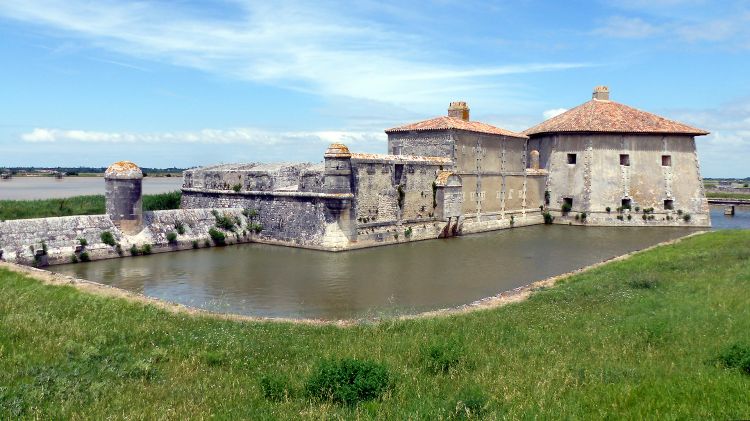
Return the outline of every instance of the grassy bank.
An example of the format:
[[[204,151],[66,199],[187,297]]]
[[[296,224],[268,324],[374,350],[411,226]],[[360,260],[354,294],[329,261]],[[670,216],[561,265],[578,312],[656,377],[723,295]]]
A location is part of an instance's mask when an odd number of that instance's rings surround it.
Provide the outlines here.
[[[707,199],[708,198],[734,199],[750,199],[750,194],[743,193],[725,192],[706,192]]]
[[[526,301],[486,311],[442,318],[395,321],[346,328],[275,323],[236,322],[171,313],[146,305],[90,295],[69,287],[49,286],[24,276],[0,270],[0,418],[208,418],[318,418],[440,419],[476,414],[492,418],[694,418],[736,419],[750,417],[750,376],[740,369],[723,367],[716,358],[736,343],[740,351],[750,345],[750,231],[722,231],[699,236],[574,276],[552,288],[536,292]],[[387,377],[387,388],[379,398],[349,405],[330,402],[314,393],[325,373],[337,372],[330,361],[344,358],[376,363],[367,373],[373,381]],[[322,360],[330,363],[318,372]],[[344,368],[360,367],[349,362]]]
[[[105,200],[103,195],[90,195],[88,196],[78,196],[61,199],[27,200],[0,200],[0,220],[22,219],[82,215],[105,214]],[[143,196],[143,207],[145,211],[172,209],[179,208],[181,192],[173,192]]]

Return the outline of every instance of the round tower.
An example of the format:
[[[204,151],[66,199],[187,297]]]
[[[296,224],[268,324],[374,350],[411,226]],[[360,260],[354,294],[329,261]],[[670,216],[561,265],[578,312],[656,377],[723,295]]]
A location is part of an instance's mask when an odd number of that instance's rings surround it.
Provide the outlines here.
[[[351,153],[346,145],[334,143],[329,146],[324,155],[325,165],[325,173],[324,189],[326,193],[351,193]]]
[[[139,233],[143,228],[142,193],[142,185],[143,173],[137,165],[129,161],[120,161],[111,165],[105,172],[105,184],[106,212],[116,226],[126,235],[133,235]]]

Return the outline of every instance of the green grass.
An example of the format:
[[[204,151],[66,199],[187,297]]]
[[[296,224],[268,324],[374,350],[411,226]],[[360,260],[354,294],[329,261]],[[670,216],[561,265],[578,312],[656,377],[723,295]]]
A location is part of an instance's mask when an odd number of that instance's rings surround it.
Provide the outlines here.
[[[103,195],[90,195],[88,196],[78,196],[62,199],[26,200],[0,200],[0,220],[6,220],[80,215],[105,214],[105,200]],[[144,211],[175,209],[179,208],[181,192],[173,192],[143,196],[143,207]]]
[[[706,192],[707,198],[738,199],[750,199],[750,194],[745,193],[723,192]]]
[[[118,418],[321,419],[443,419],[480,415],[487,418],[664,419],[745,419],[750,417],[750,375],[724,361],[736,361],[733,344],[750,344],[750,231],[722,231],[698,236],[568,278],[555,287],[537,291],[526,301],[490,310],[442,318],[393,321],[344,328],[283,323],[238,322],[171,313],[146,305],[86,294],[71,287],[47,286],[19,274],[0,270],[0,419]],[[349,359],[368,361],[385,367],[390,385],[381,397],[349,406],[310,395],[305,387],[324,361]]]

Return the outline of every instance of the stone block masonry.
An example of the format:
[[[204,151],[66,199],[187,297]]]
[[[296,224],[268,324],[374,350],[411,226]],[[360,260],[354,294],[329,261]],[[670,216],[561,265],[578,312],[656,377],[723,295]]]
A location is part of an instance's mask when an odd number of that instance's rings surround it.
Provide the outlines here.
[[[141,254],[145,245],[150,246],[152,253],[173,251],[194,248],[194,240],[199,248],[214,244],[209,234],[209,230],[215,227],[217,220],[212,209],[181,209],[149,212],[144,213],[144,229],[135,235],[127,235],[117,228],[107,215],[79,216],[17,220],[0,222],[0,248],[3,260],[35,266],[39,266],[71,263],[75,254],[77,260],[84,260],[83,253],[92,260],[122,257],[131,255],[130,249],[135,246]],[[223,230],[227,244],[251,242],[259,235],[249,231],[247,227],[250,220],[243,215],[243,209],[219,209],[219,215],[239,220],[241,227],[233,231]],[[102,235],[105,231],[112,234],[115,246],[106,244],[102,241]],[[169,232],[174,232],[177,239],[171,243],[168,239]],[[182,225],[183,234],[178,234],[177,223]],[[82,246],[80,239],[85,239],[86,246]]]

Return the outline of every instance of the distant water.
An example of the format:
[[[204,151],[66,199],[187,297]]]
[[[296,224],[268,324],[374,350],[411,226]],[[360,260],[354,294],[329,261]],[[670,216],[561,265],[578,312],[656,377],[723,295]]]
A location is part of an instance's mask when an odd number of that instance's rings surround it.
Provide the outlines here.
[[[40,199],[61,198],[84,195],[104,194],[105,189],[103,177],[66,177],[62,179],[56,179],[52,177],[16,177],[9,180],[0,180],[0,200],[21,200]],[[146,177],[143,181],[143,194],[150,194],[164,193],[179,190],[182,185],[182,177]]]

